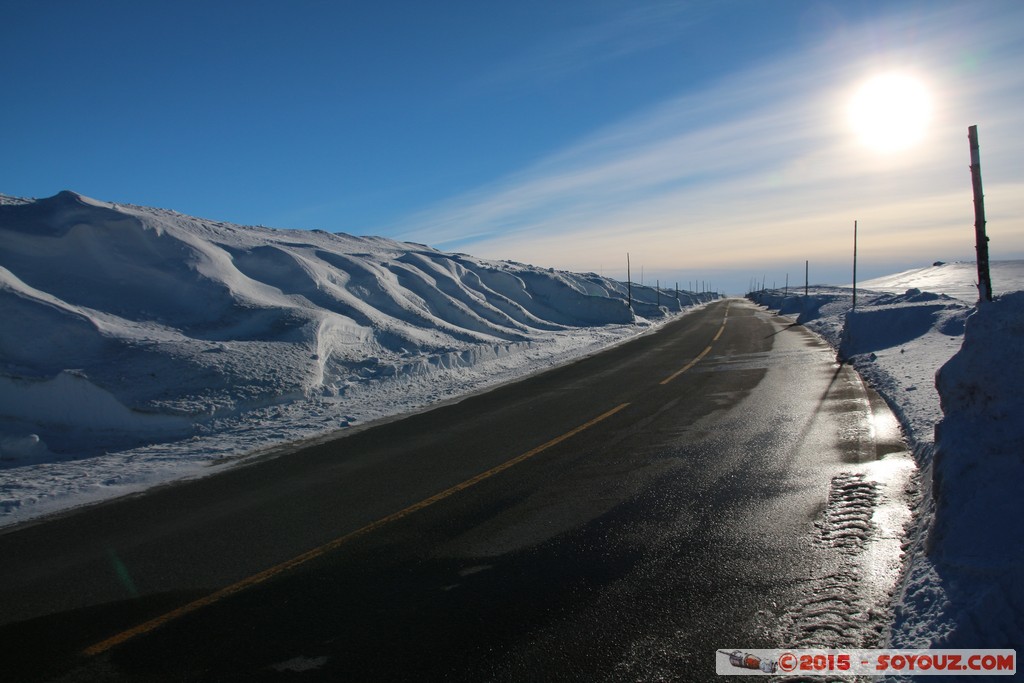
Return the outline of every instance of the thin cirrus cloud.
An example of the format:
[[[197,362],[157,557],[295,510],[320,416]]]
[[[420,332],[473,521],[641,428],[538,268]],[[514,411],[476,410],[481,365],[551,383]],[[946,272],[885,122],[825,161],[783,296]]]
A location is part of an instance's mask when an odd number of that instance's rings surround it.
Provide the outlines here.
[[[889,264],[969,254],[972,245],[961,237],[971,212],[965,127],[978,122],[989,140],[987,198],[1001,204],[1000,215],[1024,211],[1024,179],[1015,164],[1024,148],[1017,115],[1024,103],[1024,78],[1016,67],[1021,53],[1004,17],[971,26],[959,8],[929,17],[889,18],[890,26],[865,26],[826,38],[814,48],[733,75],[702,91],[685,93],[646,112],[595,133],[521,171],[409,217],[398,231],[405,238],[494,258],[507,258],[573,270],[597,270],[601,264],[617,263],[626,250],[645,252],[651,269],[733,268],[744,271],[796,260],[845,261],[852,220],[862,219],[868,241],[865,253]],[[879,155],[859,146],[845,119],[845,107],[856,84],[870,73],[895,68],[917,73],[933,92],[935,114],[923,144],[897,155]],[[896,49],[871,49],[869,37],[907,31],[895,22],[913,22],[915,40]],[[1024,233],[1004,225],[1003,250],[1024,252]],[[984,51],[975,47],[984,34]]]
[[[691,25],[697,22],[704,12],[677,2],[662,2],[630,5],[589,24],[570,29],[526,49],[522,53],[470,84],[470,89],[533,87],[538,82],[554,82],[591,68],[599,63],[612,61],[673,42]]]

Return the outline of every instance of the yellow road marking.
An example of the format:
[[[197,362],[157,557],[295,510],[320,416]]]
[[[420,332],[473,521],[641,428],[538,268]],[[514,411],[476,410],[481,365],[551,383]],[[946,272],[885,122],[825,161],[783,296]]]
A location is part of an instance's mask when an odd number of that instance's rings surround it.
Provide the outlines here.
[[[673,380],[693,367],[711,351],[712,347],[709,345],[694,359],[681,369],[659,383],[664,386]],[[728,314],[731,303],[727,303],[721,326],[712,340],[712,342],[718,341],[725,329],[728,319]]]
[[[630,403],[623,403],[591,420],[535,448],[421,501],[282,563],[237,582],[208,595],[113,636],[82,650],[82,654],[89,657],[101,654],[133,638],[153,631],[170,622],[227,598],[333,551],[355,539],[393,522],[397,521],[510,468],[572,437],[623,410]]]
[[[700,361],[705,356],[710,352],[712,347],[709,345],[695,358],[680,370],[659,383],[664,386],[690,369]]]

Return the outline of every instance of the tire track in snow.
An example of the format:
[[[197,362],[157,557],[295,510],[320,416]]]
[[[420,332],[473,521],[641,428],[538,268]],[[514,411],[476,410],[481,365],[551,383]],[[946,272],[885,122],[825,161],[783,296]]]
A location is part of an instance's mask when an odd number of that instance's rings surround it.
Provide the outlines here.
[[[806,586],[807,597],[799,601],[790,614],[789,646],[797,648],[857,648],[877,646],[882,624],[875,607],[860,588],[864,578],[857,558],[875,530],[872,520],[879,498],[879,484],[870,480],[862,473],[842,472],[831,479],[826,507],[815,525],[818,530],[817,545],[838,554],[838,561],[827,574],[813,579]]]

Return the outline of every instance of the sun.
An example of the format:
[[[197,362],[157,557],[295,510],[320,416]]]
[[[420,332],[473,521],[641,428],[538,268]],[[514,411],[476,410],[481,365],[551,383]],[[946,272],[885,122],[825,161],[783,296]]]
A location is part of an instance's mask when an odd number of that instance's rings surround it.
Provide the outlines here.
[[[885,153],[902,151],[915,145],[923,139],[931,118],[931,99],[927,89],[921,80],[909,74],[893,72],[874,76],[859,86],[851,99],[848,111],[849,122],[862,143],[876,151]]]

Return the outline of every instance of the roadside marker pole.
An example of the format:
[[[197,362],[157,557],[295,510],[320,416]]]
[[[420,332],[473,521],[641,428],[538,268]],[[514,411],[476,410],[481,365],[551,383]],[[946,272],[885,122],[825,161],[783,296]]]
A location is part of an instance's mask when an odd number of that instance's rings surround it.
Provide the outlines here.
[[[975,226],[979,297],[979,301],[992,301],[992,288],[989,263],[988,243],[989,239],[986,233],[986,224],[980,166],[980,152],[979,148],[977,126],[973,125],[968,128],[971,157],[971,167],[972,183],[975,211]]]

